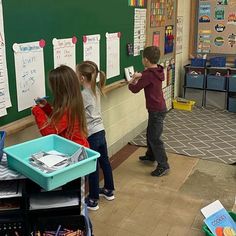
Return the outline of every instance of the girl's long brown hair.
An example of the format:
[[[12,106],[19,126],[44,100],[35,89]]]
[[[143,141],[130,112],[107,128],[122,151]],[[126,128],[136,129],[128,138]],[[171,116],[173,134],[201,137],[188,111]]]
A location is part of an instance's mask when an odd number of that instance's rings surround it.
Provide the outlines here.
[[[91,81],[91,89],[94,95],[96,96],[96,79],[99,73],[100,77],[98,84],[98,87],[100,91],[101,94],[104,95],[104,90],[106,82],[106,76],[104,72],[103,71],[99,71],[97,64],[91,61],[85,61],[80,64],[79,63],[76,67],[77,74],[80,74],[85,77],[90,83]]]
[[[80,131],[83,136],[87,137],[87,129],[84,108],[82,96],[80,88],[80,84],[76,74],[70,67],[63,65],[50,71],[48,77],[50,86],[54,97],[53,106],[53,112],[51,116],[51,124],[56,126],[60,119],[61,119],[65,112],[67,112],[68,122],[68,135],[72,137],[75,124],[78,121]]]

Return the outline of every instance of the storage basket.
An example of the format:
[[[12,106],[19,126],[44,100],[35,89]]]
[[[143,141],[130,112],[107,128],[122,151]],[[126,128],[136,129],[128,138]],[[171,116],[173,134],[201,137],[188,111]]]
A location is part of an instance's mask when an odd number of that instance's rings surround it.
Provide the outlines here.
[[[85,236],[91,236],[92,228],[92,226],[90,221],[88,217],[83,215],[61,215],[57,216],[46,216],[38,217],[35,222],[36,222],[34,226],[32,227],[34,232],[34,233],[39,232],[43,235],[45,234],[42,234],[46,231],[52,231],[56,232],[59,226],[60,226],[61,230],[63,229],[74,230],[74,231],[78,230],[78,229],[83,231]]]
[[[100,155],[99,153],[92,150],[88,148],[85,148],[88,158],[55,171],[50,173],[45,173],[32,165],[29,162],[31,155],[42,151],[47,152],[52,151],[56,151],[70,156],[76,152],[81,146],[81,145],[64,138],[54,134],[46,136],[40,138],[29,141],[9,147],[2,149],[7,154],[8,166],[16,170],[38,184],[46,190],[51,190],[55,188],[59,187],[73,180],[86,175],[90,174],[96,170],[96,165],[97,159]]]
[[[200,74],[187,74],[186,82],[186,86],[192,88],[203,88],[204,86],[204,75]]]
[[[212,57],[214,58],[210,58],[210,66],[213,67],[225,67],[226,65],[226,57]]]
[[[4,143],[6,135],[6,132],[4,131],[0,131],[0,163],[2,158],[3,153]]]
[[[229,92],[236,92],[236,75],[231,75],[233,76],[229,76]]]
[[[203,231],[204,231],[206,236],[214,236],[213,232],[212,234],[211,232],[205,223],[202,227]],[[236,214],[234,212],[228,211],[229,215],[232,217],[235,222],[236,222]]]
[[[230,96],[228,100],[228,111],[231,112],[236,112],[236,96]]]
[[[177,101],[176,99],[174,100],[173,101],[173,108],[176,109],[181,110],[192,111],[192,109],[195,103],[195,101],[192,101],[190,100],[186,102]]]
[[[207,75],[207,89],[220,90],[225,90],[226,88],[226,77],[217,75]]]
[[[195,58],[191,59],[191,66],[196,67],[205,67],[206,63],[206,59],[200,58]]]

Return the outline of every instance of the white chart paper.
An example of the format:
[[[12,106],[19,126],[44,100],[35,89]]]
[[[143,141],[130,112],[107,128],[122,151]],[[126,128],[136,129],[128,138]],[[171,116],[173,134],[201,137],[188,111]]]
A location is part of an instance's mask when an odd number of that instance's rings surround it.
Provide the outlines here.
[[[85,62],[87,60],[92,61],[97,64],[98,68],[100,68],[100,35],[98,34],[94,35],[88,35],[83,37],[83,58]]]
[[[44,59],[43,48],[45,44],[44,40],[40,40],[42,41],[31,42],[19,44],[15,43],[13,46],[15,62],[16,80],[17,89],[17,93],[18,111],[21,111],[30,107],[34,105],[34,98],[41,97],[45,96],[45,84],[44,63]]]
[[[106,33],[106,49],[107,47],[106,54],[106,69],[107,79],[120,75],[120,34],[119,32],[117,33]]]
[[[135,8],[134,23],[134,56],[136,56],[140,55],[140,50],[143,50],[146,42],[146,9],[143,9]]]
[[[61,65],[66,65],[70,67],[74,70],[75,70],[76,62],[76,50],[75,46],[77,41],[77,38],[75,37],[71,37],[73,38],[59,39],[54,38],[52,42],[53,43],[54,61],[54,68],[56,68]]]
[[[8,74],[6,62],[5,43],[4,27],[3,20],[3,16],[2,1],[0,0],[0,117],[6,115],[7,113],[6,108],[11,106],[11,102],[10,98],[8,82]]]

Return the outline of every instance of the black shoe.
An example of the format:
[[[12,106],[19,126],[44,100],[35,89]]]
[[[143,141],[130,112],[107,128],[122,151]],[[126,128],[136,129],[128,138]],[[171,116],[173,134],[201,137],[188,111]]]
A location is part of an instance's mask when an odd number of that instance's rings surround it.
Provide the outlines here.
[[[170,169],[171,168],[160,167],[158,167],[153,171],[151,173],[152,176],[160,177],[164,175],[168,174],[168,173]]]
[[[150,156],[140,156],[139,159],[141,161],[149,161],[153,162],[156,160],[153,158],[148,157]]]

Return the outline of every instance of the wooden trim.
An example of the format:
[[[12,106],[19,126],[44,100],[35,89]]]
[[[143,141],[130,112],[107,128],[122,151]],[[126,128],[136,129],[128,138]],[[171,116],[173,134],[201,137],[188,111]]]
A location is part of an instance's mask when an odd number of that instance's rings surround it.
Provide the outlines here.
[[[120,80],[111,84],[106,86],[104,90],[105,94],[106,93],[110,92],[118,88],[120,88],[126,86],[128,84],[126,80],[124,79],[122,80]]]
[[[28,116],[19,120],[13,122],[6,125],[0,127],[0,130],[3,130],[7,132],[7,135],[10,135],[20,131],[26,128],[35,124],[35,121],[33,116],[31,115],[29,116]]]
[[[190,13],[191,11],[190,15],[191,13],[190,22],[190,28],[189,45],[189,58],[190,58],[196,54],[195,51],[195,36],[197,32],[196,31],[195,23],[196,19],[195,17],[197,10],[197,4],[196,0],[191,0],[191,6]]]

